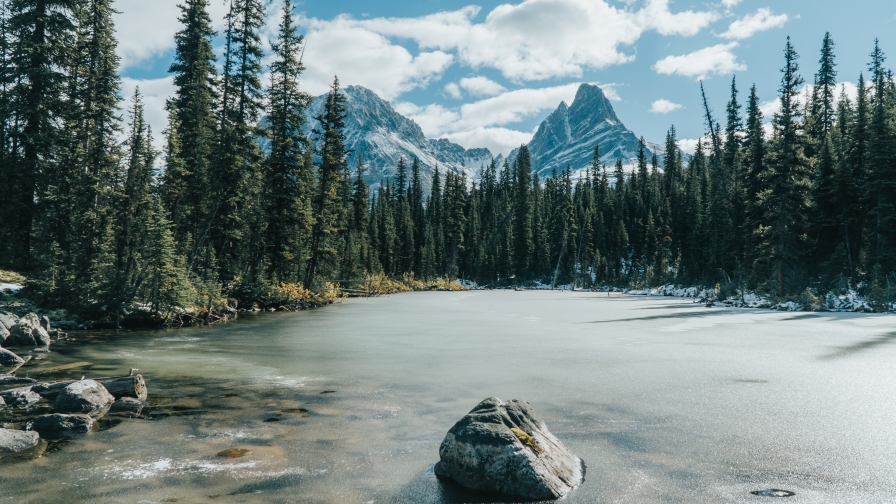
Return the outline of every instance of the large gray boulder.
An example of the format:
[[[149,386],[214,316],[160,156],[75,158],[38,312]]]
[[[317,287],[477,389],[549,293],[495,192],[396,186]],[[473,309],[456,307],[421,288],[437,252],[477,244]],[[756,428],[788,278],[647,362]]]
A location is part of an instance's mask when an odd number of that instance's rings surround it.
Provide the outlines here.
[[[438,477],[452,480],[467,488],[536,500],[548,500],[562,498],[584,481],[585,464],[551,434],[544,423],[535,413],[529,404],[523,401],[513,400],[505,403],[495,396],[481,402],[449,430],[440,447],[440,460],[433,469]]]
[[[26,361],[12,352],[2,348],[0,348],[0,372],[5,373],[10,373],[22,366]]]
[[[37,446],[39,442],[39,436],[37,432],[13,430],[0,428],[0,458],[6,455],[19,453],[33,448]]]
[[[55,410],[60,413],[85,413],[95,418],[99,418],[107,413],[115,399],[102,384],[93,380],[81,380],[67,385],[55,399]]]
[[[40,401],[41,397],[38,393],[32,392],[30,387],[23,387],[0,392],[0,396],[4,399],[7,406],[16,409],[24,409]]]
[[[10,333],[8,329],[1,322],[0,324],[0,344],[4,343],[7,338],[9,337]]]
[[[15,325],[18,319],[15,315],[7,313],[0,311],[0,326],[8,330]]]
[[[51,342],[49,334],[41,325],[40,320],[35,313],[29,313],[18,321],[10,330],[10,334],[5,343],[8,345],[31,346],[48,346]]]
[[[81,434],[89,432],[94,423],[94,419],[87,415],[79,414],[68,415],[56,413],[54,414],[41,415],[30,424],[29,430],[39,433],[41,438],[50,439],[57,439],[71,436],[77,434]]]

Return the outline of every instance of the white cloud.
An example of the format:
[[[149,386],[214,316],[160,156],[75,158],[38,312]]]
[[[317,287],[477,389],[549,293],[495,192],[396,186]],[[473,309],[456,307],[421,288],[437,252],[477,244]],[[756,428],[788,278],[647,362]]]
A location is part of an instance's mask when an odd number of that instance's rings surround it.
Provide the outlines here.
[[[452,82],[448,84],[444,87],[444,91],[451,97],[455,99],[460,99],[464,97],[457,83]]]
[[[787,14],[775,15],[767,8],[760,8],[756,13],[748,15],[731,23],[727,31],[718,36],[728,39],[740,40],[748,38],[759,32],[782,27],[789,19]]]
[[[618,102],[622,100],[618,93],[616,88],[619,84],[613,83],[605,84],[593,83],[600,86],[605,96],[608,100]]]
[[[393,103],[393,107],[397,112],[413,120],[420,126],[426,136],[430,138],[436,138],[441,136],[446,132],[451,130],[452,125],[456,124],[460,119],[460,113],[456,110],[452,110],[438,104],[433,104],[422,106],[418,106],[412,103],[406,102]]]
[[[424,51],[414,56],[404,47],[392,43],[384,36],[359,26],[357,21],[341,16],[331,21],[303,20],[308,28],[304,60],[307,69],[304,75],[304,89],[316,95],[325,93],[335,76],[339,76],[341,85],[355,84],[365,86],[387,100],[392,100],[401,94],[414,88],[424,86],[439,76],[453,61],[453,56],[442,51]]]
[[[506,91],[506,88],[488,78],[481,76],[475,76],[477,77],[466,78],[462,78],[459,82],[460,87],[466,90],[474,96],[493,96]]]
[[[675,74],[702,80],[711,75],[724,75],[739,71],[744,71],[748,68],[742,63],[738,62],[736,56],[730,50],[739,46],[738,42],[733,42],[726,44],[721,44],[709,47],[681,56],[669,56],[656,62],[653,68],[657,73],[670,75]]]
[[[642,28],[655,30],[662,35],[694,36],[711,23],[719,18],[718,12],[710,11],[686,11],[674,14],[669,11],[668,0],[647,0],[646,5],[634,15]]]
[[[729,9],[734,7],[741,3],[742,0],[721,0],[721,5]]]
[[[135,67],[174,48],[174,34],[181,29],[179,4],[182,0],[116,0],[115,7],[119,12],[113,15],[118,41],[117,53],[121,58],[122,68]],[[215,30],[223,29],[226,6],[223,2],[215,1],[209,3],[208,9]]]
[[[565,85],[534,89],[522,89],[510,91],[493,97],[466,104],[461,107],[461,117],[458,127],[472,127],[513,124],[531,118],[546,110],[554,110],[562,100],[571,103],[580,84],[574,83]]]
[[[650,113],[667,114],[680,109],[684,107],[681,104],[675,103],[665,99],[660,99],[653,102],[650,109]]]
[[[633,45],[645,31],[653,30],[665,35],[693,36],[719,17],[714,11],[688,11],[673,13],[669,10],[668,0],[650,0],[639,10],[613,7],[604,0],[525,0],[518,4],[501,4],[488,13],[482,22],[474,22],[481,9],[476,6],[414,18],[379,18],[358,20],[342,16],[328,22],[304,17],[299,23],[309,28],[309,51],[316,45],[315,38],[327,40],[334,37],[329,31],[352,33],[355,39],[352,45],[348,37],[341,46],[327,46],[327,52],[317,51],[320,61],[331,57],[346,69],[354,66],[366,67],[365,58],[374,53],[398,47],[385,37],[411,40],[424,50],[446,53],[455,53],[459,62],[473,68],[489,67],[497,69],[506,77],[517,82],[563,77],[579,77],[587,69],[598,69],[631,61],[634,55],[624,53],[620,47]],[[421,78],[420,72],[409,72],[412,78]],[[360,48],[373,42],[377,48]],[[368,74],[367,79],[375,80],[381,77]],[[381,40],[361,32],[379,35]],[[406,64],[410,54],[400,59]],[[378,74],[383,66],[374,65]],[[310,69],[312,59],[309,53],[308,61]],[[431,69],[435,74],[442,70]]]
[[[456,144],[467,146],[468,148],[479,147],[483,147],[487,148],[496,156],[500,154],[507,156],[513,149],[531,141],[533,134],[530,132],[523,132],[501,127],[480,127],[471,130],[447,134],[443,136]]]

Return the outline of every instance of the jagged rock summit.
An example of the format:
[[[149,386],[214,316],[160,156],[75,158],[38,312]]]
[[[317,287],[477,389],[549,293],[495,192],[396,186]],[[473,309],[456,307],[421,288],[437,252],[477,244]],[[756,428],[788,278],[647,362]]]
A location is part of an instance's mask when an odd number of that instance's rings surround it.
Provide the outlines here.
[[[350,85],[342,89],[346,97],[347,113],[344,132],[347,146],[351,151],[348,162],[353,171],[359,155],[363,155],[365,165],[368,170],[365,179],[374,187],[381,182],[395,177],[399,158],[404,157],[410,176],[410,162],[415,157],[419,159],[424,188],[428,193],[434,168],[438,164],[440,171],[450,170],[456,173],[465,173],[469,179],[474,178],[482,166],[489,164],[493,154],[486,148],[466,149],[445,139],[428,139],[417,123],[395,111],[390,104],[368,89],[361,86]],[[314,118],[322,112],[325,102],[326,94],[314,99],[306,114],[308,128],[315,126]]]
[[[612,167],[619,158],[628,166],[634,164],[639,148],[640,139],[619,120],[610,101],[599,87],[591,84],[581,84],[571,105],[562,102],[540,125],[532,140],[528,144],[533,168],[543,178],[551,175],[552,170],[563,171],[568,164],[574,172],[591,166],[595,145],[600,145],[601,163]],[[662,167],[662,146],[646,142],[645,148],[648,159],[654,154],[658,156],[659,166]],[[512,161],[516,159],[519,150],[514,150],[508,158]]]
[[[584,481],[585,464],[560,442],[547,428],[528,403],[517,400],[504,402],[494,396],[481,402],[449,430],[440,447],[440,460],[434,467],[435,476],[452,480],[467,488],[535,500],[557,499],[565,496]]]

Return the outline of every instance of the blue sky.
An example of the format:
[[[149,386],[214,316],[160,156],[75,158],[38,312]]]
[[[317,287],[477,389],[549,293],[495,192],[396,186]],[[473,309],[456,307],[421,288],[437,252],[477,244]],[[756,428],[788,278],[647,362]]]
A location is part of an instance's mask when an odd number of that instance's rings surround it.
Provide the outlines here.
[[[318,0],[297,3],[296,14],[308,40],[302,89],[316,95],[325,92],[335,73],[343,85],[356,84],[370,88],[419,123],[429,137],[446,137],[468,148],[488,146],[496,155],[528,140],[539,123],[563,100],[570,104],[579,82],[599,83],[611,98],[618,116],[632,131],[658,143],[673,123],[686,151],[704,131],[698,80],[702,79],[718,119],[722,118],[732,76],[736,76],[743,103],[753,82],[768,114],[774,112],[785,38],[790,35],[799,55],[803,78],[811,84],[823,35],[830,30],[835,42],[840,82],[854,83],[865,68],[876,36],[886,54],[896,54],[896,2],[857,0],[849,3],[829,0],[719,0],[715,2],[676,0],[530,0],[513,2],[438,0],[397,1]],[[157,133],[165,127],[164,100],[173,91],[167,69],[173,55],[173,34],[178,30],[176,0],[117,0],[117,21],[126,95],[138,84],[146,97],[149,118]],[[271,0],[266,37],[273,37],[282,0]],[[210,0],[211,13],[219,29],[226,9],[225,0]]]

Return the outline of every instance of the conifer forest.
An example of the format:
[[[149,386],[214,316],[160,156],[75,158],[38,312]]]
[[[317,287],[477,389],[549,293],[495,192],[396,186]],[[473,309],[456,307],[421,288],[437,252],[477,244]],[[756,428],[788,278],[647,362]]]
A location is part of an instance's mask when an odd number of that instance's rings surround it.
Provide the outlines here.
[[[870,46],[866,73],[858,77],[858,96],[850,98],[839,84],[834,39],[787,41],[780,54],[780,82],[695,85],[694,92],[731,93],[725,112],[694,111],[693,121],[705,123],[706,133],[691,157],[679,151],[675,127],[669,127],[661,160],[641,148],[635,167],[601,164],[597,145],[592,166],[583,172],[567,169],[540,179],[524,144],[514,160],[479,167],[475,181],[447,169],[436,169],[429,189],[417,158],[400,161],[393,178],[368,186],[363,158],[352,157],[343,132],[346,102],[335,77],[321,114],[305,124],[312,97],[302,89],[304,40],[294,17],[295,0],[282,0],[284,12],[269,60],[261,42],[265,3],[260,0],[233,0],[221,34],[214,33],[206,0],[182,0],[175,56],[169,68],[177,91],[167,103],[168,128],[153,132],[146,122],[140,91],[123,98],[112,16],[113,0],[2,0],[0,10],[0,268],[28,273],[27,293],[40,303],[115,321],[139,305],[161,320],[178,307],[280,306],[299,296],[316,296],[337,284],[386,279],[400,283],[463,279],[484,286],[571,286],[583,289],[636,288],[673,284],[756,291],[776,300],[855,288],[877,303],[896,299],[896,84],[881,47]],[[778,96],[781,110],[764,118],[759,103]],[[223,38],[223,57],[215,57],[214,38]],[[152,146],[158,136],[165,139],[161,152]],[[806,49],[820,41],[820,53]]]

